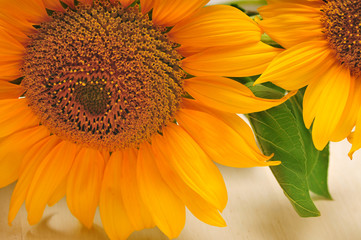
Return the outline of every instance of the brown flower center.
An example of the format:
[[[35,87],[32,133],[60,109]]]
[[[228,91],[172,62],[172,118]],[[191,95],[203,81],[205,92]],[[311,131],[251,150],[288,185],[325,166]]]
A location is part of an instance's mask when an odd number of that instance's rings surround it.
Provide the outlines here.
[[[336,50],[337,57],[342,64],[344,64],[350,68],[352,74],[356,76],[361,76],[361,38],[360,34],[361,30],[361,0],[327,0],[322,8],[323,14],[322,22],[329,42],[331,47]]]
[[[26,90],[25,97],[30,101],[30,106],[40,119],[41,123],[49,128],[51,132],[67,140],[99,149],[106,149],[111,151],[128,147],[137,147],[141,142],[146,141],[154,134],[161,131],[162,127],[173,121],[183,93],[183,80],[184,74],[180,67],[181,58],[174,48],[176,47],[165,35],[165,29],[153,25],[148,16],[140,14],[138,5],[125,9],[118,3],[112,4],[107,0],[94,1],[92,6],[79,4],[75,10],[67,9],[64,13],[53,12],[51,21],[43,23],[38,27],[38,33],[32,36],[28,45],[23,67],[24,78],[22,83]]]

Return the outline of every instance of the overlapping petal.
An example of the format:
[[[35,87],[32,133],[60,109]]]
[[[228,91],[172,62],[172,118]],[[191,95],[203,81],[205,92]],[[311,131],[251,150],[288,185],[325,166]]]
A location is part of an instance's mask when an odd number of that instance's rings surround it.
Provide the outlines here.
[[[173,26],[184,19],[185,19],[201,8],[205,6],[210,0],[175,0],[171,1],[167,0],[154,0],[154,6],[153,11],[152,20],[156,25],[167,26]]]
[[[286,101],[290,97],[296,93],[292,92],[280,99],[265,99],[256,97],[249,88],[233,80],[226,78],[212,76],[214,77],[196,77],[186,80],[184,87],[187,92],[198,101],[204,105],[221,111],[236,113],[246,113],[262,111],[278,105]]]
[[[184,46],[190,46],[198,48],[220,46],[227,46],[231,45],[234,46],[257,43],[260,39],[261,35],[261,31],[257,24],[241,11],[231,6],[217,5],[203,8],[193,15],[187,18],[180,23],[175,25],[167,35],[174,41]]]
[[[186,58],[182,62],[182,66],[185,71],[196,76],[224,76],[239,77],[256,75],[261,73],[266,69],[268,65],[282,50],[278,48],[274,48],[261,42],[252,45],[233,47],[235,46],[213,48],[207,49],[197,54],[192,55]]]

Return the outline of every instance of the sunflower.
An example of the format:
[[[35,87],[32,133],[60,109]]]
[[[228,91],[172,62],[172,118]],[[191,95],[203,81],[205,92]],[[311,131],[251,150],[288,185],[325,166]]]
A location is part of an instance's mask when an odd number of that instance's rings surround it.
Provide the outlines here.
[[[339,141],[348,136],[356,124],[352,148],[349,154],[351,158],[354,151],[361,147],[361,31],[361,2],[357,0],[268,0],[269,5],[260,8],[259,11],[263,18],[260,25],[270,37],[284,47],[285,51],[275,58],[263,74],[255,83],[260,83],[271,81],[277,85],[288,90],[300,89],[307,86],[303,103],[303,111],[304,121],[307,128],[312,127],[312,135],[315,146],[320,150],[324,148],[329,141]]]
[[[90,229],[98,205],[105,230],[111,239],[125,239],[134,231],[156,226],[170,238],[178,236],[185,223],[185,206],[198,218],[206,223],[217,226],[226,226],[220,214],[227,202],[227,192],[222,176],[213,161],[227,166],[246,167],[277,165],[277,161],[267,162],[271,157],[264,156],[257,147],[251,129],[236,114],[263,110],[284,102],[290,95],[274,101],[255,97],[249,89],[233,80],[221,76],[242,76],[260,74],[280,51],[260,42],[261,31],[258,25],[237,9],[227,6],[205,6],[206,0],[143,0],[139,1],[125,0],[116,1],[100,0],[89,1],[55,0],[19,0],[0,2],[0,25],[0,188],[17,181],[11,200],[8,220],[10,225],[24,201],[30,224],[36,224],[41,218],[46,205],[51,206],[65,196],[70,212]]]

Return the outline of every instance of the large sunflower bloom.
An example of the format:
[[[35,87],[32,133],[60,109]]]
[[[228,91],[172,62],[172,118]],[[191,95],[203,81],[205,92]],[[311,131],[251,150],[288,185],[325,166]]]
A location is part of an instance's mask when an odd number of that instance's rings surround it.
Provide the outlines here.
[[[350,155],[361,146],[361,34],[361,2],[356,0],[268,0],[269,5],[260,8],[259,11],[264,20],[260,22],[261,26],[270,37],[283,46],[286,50],[276,57],[256,83],[260,83],[270,81],[288,90],[293,90],[308,86],[304,96],[303,109],[304,122],[307,128],[312,127],[312,135],[315,146],[321,151],[329,141],[340,141],[349,135],[356,124],[356,130]]]
[[[262,154],[257,147],[251,130],[236,114],[265,110],[288,99],[270,100],[257,98],[244,86],[223,76],[240,76],[260,74],[279,51],[260,42],[261,31],[256,24],[240,11],[229,6],[216,6],[204,7],[208,0],[141,0],[140,3],[127,0],[114,1],[102,0],[94,1],[18,0],[1,2],[0,10],[0,188],[18,180],[11,199],[8,221],[12,222],[24,201],[30,224],[36,224],[41,218],[46,205],[52,205],[65,196],[70,210],[86,227],[91,227],[95,211],[98,206],[105,230],[111,239],[124,239],[133,231],[156,226],[170,238],[178,236],[185,223],[185,206],[202,221],[217,226],[226,226],[220,214],[227,202],[226,188],[219,170],[211,160],[228,166],[241,167],[265,166],[278,164]]]

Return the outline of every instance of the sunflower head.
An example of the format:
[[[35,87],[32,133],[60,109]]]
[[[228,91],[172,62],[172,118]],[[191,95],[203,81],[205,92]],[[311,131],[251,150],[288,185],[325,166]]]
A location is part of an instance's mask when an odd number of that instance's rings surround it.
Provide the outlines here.
[[[333,48],[340,63],[350,68],[352,74],[356,76],[361,76],[361,10],[361,2],[357,0],[329,0],[320,8],[323,13],[321,20],[324,27],[324,31],[326,35],[331,48]]]
[[[40,118],[41,122],[57,135],[67,140],[99,149],[105,148],[110,151],[138,146],[174,119],[175,112],[179,109],[180,101],[183,92],[182,81],[184,74],[180,66],[181,57],[174,48],[178,46],[169,40],[166,34],[166,28],[154,25],[148,17],[139,12],[139,6],[124,8],[119,2],[112,4],[106,0],[96,0],[92,5],[80,3],[74,10],[68,8],[63,12],[55,12],[51,15],[52,19],[39,25],[36,34],[31,36],[31,40],[26,47],[26,55],[22,71],[24,75],[23,83],[30,106]]]

